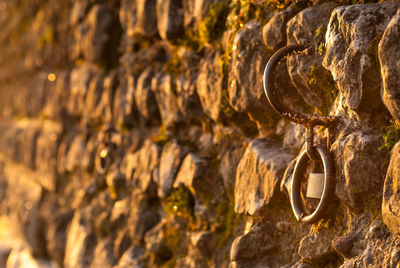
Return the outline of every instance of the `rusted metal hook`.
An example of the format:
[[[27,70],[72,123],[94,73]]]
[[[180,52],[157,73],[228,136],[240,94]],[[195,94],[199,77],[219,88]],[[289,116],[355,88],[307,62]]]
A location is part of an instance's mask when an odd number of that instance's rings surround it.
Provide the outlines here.
[[[275,80],[276,70],[279,63],[287,57],[292,55],[301,54],[310,54],[315,49],[311,46],[308,46],[297,44],[293,45],[290,45],[280,49],[271,57],[267,64],[265,68],[263,80],[264,90],[268,100],[271,105],[277,113],[293,122],[305,125],[307,127],[319,125],[327,126],[336,121],[336,117],[332,116],[327,116],[312,114],[307,114],[296,112],[289,108],[284,105],[281,101],[278,95],[275,85]]]
[[[270,104],[277,113],[293,122],[301,124],[305,126],[307,130],[306,135],[306,150],[302,152],[296,164],[292,180],[291,195],[291,202],[293,211],[296,217],[301,223],[308,224],[314,223],[320,220],[328,207],[328,202],[332,194],[334,187],[334,166],[328,150],[320,145],[314,146],[313,140],[314,136],[313,127],[319,125],[328,127],[338,119],[333,116],[327,116],[312,114],[307,114],[296,112],[284,105],[279,97],[275,84],[275,77],[277,68],[280,62],[284,60],[286,57],[298,54],[311,54],[315,49],[311,46],[296,44],[287,46],[277,51],[270,59],[265,67],[263,83],[265,93]],[[324,167],[324,186],[321,199],[316,209],[313,213],[306,215],[303,206],[300,193],[302,176],[305,172],[308,159],[316,161],[320,158]]]
[[[328,116],[313,114],[307,114],[293,111],[293,110],[283,104],[278,94],[275,84],[275,80],[276,70],[280,62],[284,60],[286,57],[298,54],[311,54],[314,50],[313,46],[303,45],[299,44],[290,45],[280,49],[270,58],[265,68],[263,80],[264,91],[270,104],[277,113],[293,122],[304,125],[307,129],[307,153],[311,159],[316,159],[317,156],[314,149],[313,142],[313,127],[318,125],[327,126],[335,122],[337,118],[333,116]]]

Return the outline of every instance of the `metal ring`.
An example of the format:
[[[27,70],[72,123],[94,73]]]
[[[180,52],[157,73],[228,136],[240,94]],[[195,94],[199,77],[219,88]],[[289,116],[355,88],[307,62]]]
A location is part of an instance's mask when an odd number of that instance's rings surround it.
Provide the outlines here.
[[[284,47],[280,49],[271,57],[266,66],[264,72],[263,81],[264,91],[266,95],[269,102],[275,111],[284,117],[296,123],[302,124],[306,126],[322,125],[326,126],[336,121],[336,117],[332,116],[325,116],[313,114],[307,114],[296,112],[285,106],[281,101],[277,93],[275,85],[275,78],[276,70],[280,62],[288,56],[297,54],[304,53],[308,54],[309,52],[313,51],[313,47],[299,44],[295,44]]]
[[[309,158],[306,149],[302,152],[298,160],[294,169],[292,180],[290,202],[291,200],[291,206],[297,220],[301,223],[306,224],[310,224],[318,222],[322,218],[324,214],[327,210],[329,206],[329,201],[332,195],[335,186],[334,177],[334,167],[330,153],[328,152],[326,148],[319,145],[315,146],[315,150],[319,155],[322,161],[324,169],[324,186],[321,198],[319,203],[316,209],[310,215],[306,215],[300,193],[301,189],[301,185],[302,177],[306,170],[307,162]]]

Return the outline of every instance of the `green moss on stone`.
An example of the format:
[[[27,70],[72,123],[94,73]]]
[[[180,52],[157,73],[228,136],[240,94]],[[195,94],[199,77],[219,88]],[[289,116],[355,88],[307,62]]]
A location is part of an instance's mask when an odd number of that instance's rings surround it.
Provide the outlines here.
[[[391,151],[391,150],[396,143],[400,140],[400,127],[393,118],[390,121],[391,124],[383,128],[387,131],[382,136],[384,144],[378,148],[378,151],[387,150],[387,151]]]
[[[222,34],[225,29],[225,24],[227,15],[229,10],[226,2],[221,2],[211,5],[208,13],[205,17],[199,24],[199,37],[201,42],[209,43],[213,40],[218,38]]]
[[[191,193],[187,187],[180,185],[179,187],[175,189],[167,199],[167,201],[165,209],[168,214],[176,215],[179,216],[187,218],[192,218],[193,216],[193,211],[194,201],[193,197]]]

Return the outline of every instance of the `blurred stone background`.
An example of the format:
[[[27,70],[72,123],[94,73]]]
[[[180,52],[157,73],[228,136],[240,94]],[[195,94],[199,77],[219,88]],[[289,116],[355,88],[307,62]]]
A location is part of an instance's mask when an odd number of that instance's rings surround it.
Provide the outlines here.
[[[232,267],[400,267],[400,144],[395,145],[400,138],[400,2],[378,1],[196,0],[0,0],[0,201],[0,267]],[[339,123],[329,130],[320,127],[317,138],[322,141],[328,137],[336,169],[336,190],[330,213],[316,225],[301,225],[294,219],[285,185],[290,178],[298,154],[304,147],[304,128],[280,118],[268,104],[262,88],[262,73],[268,59],[278,48],[295,43],[312,44],[317,48],[315,55],[291,57],[279,66],[278,83],[283,102],[299,111],[340,116]]]

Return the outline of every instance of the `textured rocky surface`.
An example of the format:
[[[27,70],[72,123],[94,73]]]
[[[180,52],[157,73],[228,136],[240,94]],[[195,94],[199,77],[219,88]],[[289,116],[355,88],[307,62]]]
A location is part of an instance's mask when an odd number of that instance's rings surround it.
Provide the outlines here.
[[[236,174],[235,191],[235,211],[238,213],[246,213],[250,215],[258,215],[268,206],[271,201],[286,167],[293,156],[280,149],[281,145],[275,141],[266,139],[256,139],[250,143],[238,165]]]
[[[331,100],[335,87],[329,72],[323,69],[321,64],[324,57],[314,50],[314,56],[301,55],[288,58],[288,69],[290,77],[304,101],[312,107],[322,108],[327,105],[326,102]],[[318,44],[323,43],[325,38],[324,35],[332,10],[338,5],[332,2],[322,3],[322,4],[307,8],[297,14],[287,22],[286,28],[288,44],[311,44],[318,48]],[[316,76],[319,76],[317,80]]]
[[[397,40],[400,33],[399,26],[400,12],[399,14],[399,10],[392,19],[387,27],[384,32],[378,48],[382,79],[383,79],[383,92],[382,99],[387,108],[395,119],[400,122],[399,114],[398,101],[397,96],[399,91],[397,86],[399,83],[399,67],[397,63],[394,59],[398,58],[399,51],[397,48],[397,43],[393,40]]]
[[[400,234],[399,223],[400,219],[399,202],[399,188],[398,177],[397,173],[399,169],[398,167],[399,163],[399,144],[397,144],[393,149],[392,155],[386,177],[384,190],[383,197],[382,211],[383,219],[385,223],[391,231],[397,234]]]
[[[389,1],[338,1],[180,0],[125,0],[27,1],[0,1],[0,153],[0,267],[236,267],[396,267],[400,265],[399,128],[399,3]],[[335,192],[325,217],[311,226],[298,223],[292,213],[288,192],[297,157],[305,147],[305,127],[281,119],[268,104],[263,91],[262,76],[265,65],[274,52],[285,45],[295,43],[312,44],[315,49],[311,55],[295,55],[280,63],[277,72],[277,92],[283,103],[297,111],[337,115],[340,120],[328,128],[315,126],[315,143],[326,144],[331,153],[335,169]],[[304,197],[305,207],[311,210],[318,201]],[[310,164],[306,172],[318,172],[319,166]]]
[[[333,11],[327,30],[326,37],[326,54],[324,58],[324,67],[330,71],[340,91],[342,91],[346,98],[346,104],[351,110],[372,111],[380,106],[380,102],[371,101],[380,97],[381,81],[379,74],[379,66],[377,58],[377,46],[385,29],[397,10],[399,4],[388,1],[384,3],[360,5],[354,5],[346,7],[339,7]]]

